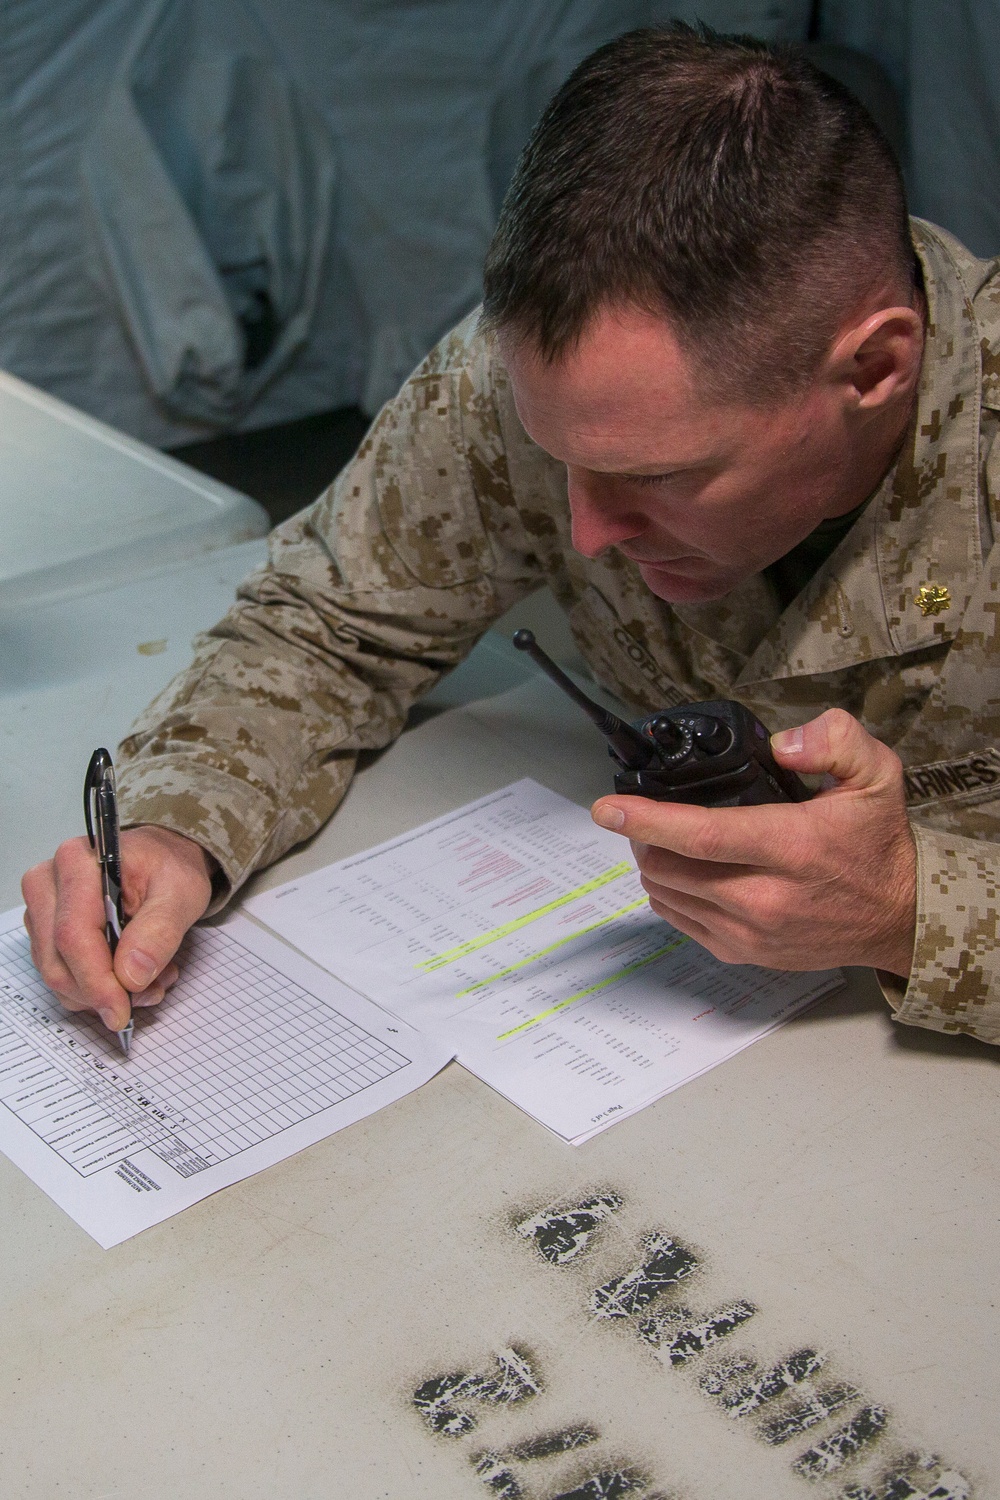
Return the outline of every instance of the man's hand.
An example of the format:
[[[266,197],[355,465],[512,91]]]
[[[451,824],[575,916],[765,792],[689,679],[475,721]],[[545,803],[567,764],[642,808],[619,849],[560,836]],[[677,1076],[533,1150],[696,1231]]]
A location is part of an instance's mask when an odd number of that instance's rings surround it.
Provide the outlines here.
[[[212,860],[198,844],[169,830],[148,825],[122,831],[121,842],[124,911],[129,920],[118,945],[113,964],[105,936],[105,919],[99,866],[86,838],[71,839],[59,846],[53,859],[33,867],[22,878],[22,892],[27,908],[25,924],[31,940],[32,958],[43,980],[69,1011],[95,1010],[110,1030],[123,1030],[129,1018],[129,993],[135,1006],[156,1005],[179,975],[172,960],[186,931],[205,911],[210,901]]]
[[[843,710],[832,709],[804,726],[773,735],[772,748],[778,762],[796,772],[825,773],[836,782],[806,803],[711,809],[628,796],[604,797],[593,805],[593,820],[630,838],[652,909],[724,961],[791,970],[810,970],[842,965],[868,965],[909,976],[915,932],[916,849],[906,816],[902,767],[899,758]]]

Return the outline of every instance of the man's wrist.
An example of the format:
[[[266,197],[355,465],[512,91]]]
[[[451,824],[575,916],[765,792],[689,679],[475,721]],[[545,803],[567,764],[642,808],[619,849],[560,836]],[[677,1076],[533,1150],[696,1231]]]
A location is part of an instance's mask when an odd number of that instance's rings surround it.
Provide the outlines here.
[[[129,825],[122,833],[140,833],[152,836],[181,857],[198,865],[214,888],[217,879],[222,873],[220,864],[213,854],[194,838],[164,825],[142,823]]]
[[[912,971],[913,955],[913,943],[911,939],[908,944],[900,947],[893,956],[880,956],[879,960],[871,966],[878,971],[895,976],[905,981],[909,980]]]
[[[905,981],[909,979],[912,969],[916,937],[916,885],[915,872],[909,899],[893,927],[885,936],[885,940],[876,952],[871,967],[899,977]]]
[[[916,938],[917,916],[917,850],[912,828],[907,820],[905,824],[905,836],[901,837],[894,861],[887,861],[888,877],[885,888],[894,895],[893,905],[894,919],[886,930],[884,944],[878,948],[872,967],[908,981],[912,970]]]

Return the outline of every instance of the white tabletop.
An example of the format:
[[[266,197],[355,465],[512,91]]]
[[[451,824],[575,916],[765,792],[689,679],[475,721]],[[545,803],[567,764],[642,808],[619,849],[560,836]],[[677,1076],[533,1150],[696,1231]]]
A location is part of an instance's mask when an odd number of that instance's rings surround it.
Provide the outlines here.
[[[885,1407],[886,1431],[866,1452],[893,1473],[903,1452],[935,1453],[973,1483],[975,1496],[1000,1496],[1000,1439],[994,1402],[1000,1371],[996,1154],[998,1051],[894,1026],[870,976],[855,973],[847,990],[720,1067],[578,1149],[563,1144],[454,1064],[415,1095],[106,1253],[11,1165],[0,1158],[0,1262],[3,1266],[0,1413],[4,1497],[155,1500],[471,1500],[491,1493],[473,1462],[564,1427],[590,1426],[596,1438],[578,1451],[508,1464],[527,1500],[570,1494],[596,1473],[629,1467],[649,1484],[605,1493],[729,1500],[837,1497],[865,1470],[859,1462],[817,1482],[800,1476],[792,1463],[864,1407]],[[492,698],[432,713],[359,775],[340,812],[312,843],[257,879],[257,889],[379,841],[526,774],[584,803],[610,786],[609,765],[593,729],[545,683],[532,679]],[[678,1300],[698,1315],[746,1300],[757,1310],[728,1340],[674,1369],[627,1325],[595,1319],[587,1305],[594,1288],[639,1263],[644,1236],[659,1229],[677,1237],[700,1261]],[[128,714],[107,697],[104,721],[80,681],[8,700],[31,747],[65,731],[65,755],[34,764],[34,794],[5,835],[1,865],[9,902],[15,869],[80,820],[63,785],[67,767]],[[732,1420],[700,1386],[700,1376],[729,1352],[755,1358],[763,1369],[807,1347],[829,1356],[820,1385],[852,1384],[860,1394],[839,1414],[783,1447],[763,1442],[753,1417]],[[486,1375],[509,1346],[526,1360],[541,1390],[514,1406],[458,1400],[477,1425],[459,1435],[433,1434],[411,1399],[424,1381],[458,1371]],[[623,1202],[573,1264],[551,1265],[512,1226],[554,1200],[576,1203],[595,1193],[616,1193]],[[150,599],[150,618],[126,638],[167,636],[169,650],[148,662],[163,678],[176,636]]]
[[[870,1453],[890,1466],[902,1451],[936,1452],[975,1483],[976,1497],[1000,1495],[1000,1440],[994,1395],[1000,1370],[996,1050],[896,1027],[868,975],[855,974],[847,992],[580,1149],[567,1147],[454,1064],[416,1095],[110,1251],[103,1251],[0,1157],[0,1443],[3,1499],[336,1500],[464,1500],[489,1494],[473,1460],[568,1425],[588,1424],[598,1437],[578,1453],[513,1463],[522,1497],[546,1500],[619,1463],[650,1479],[641,1494],[707,1500],[841,1496],[859,1465],[818,1486],[793,1471],[792,1461],[841,1425],[834,1417],[786,1447],[762,1442],[751,1418],[733,1422],[699,1387],[700,1376],[729,1350],[768,1366],[803,1348],[828,1354],[825,1383],[859,1388],[843,1419],[874,1403],[889,1411],[887,1432]],[[134,713],[188,656],[190,636],[223,612],[237,580],[262,557],[262,543],[246,543],[103,590],[7,613],[6,686],[0,696],[0,904],[15,904],[19,872],[81,826],[81,774],[94,743],[114,744]],[[493,633],[416,713],[417,725],[359,775],[338,814],[317,838],[256,880],[256,889],[350,853],[527,774],[584,803],[610,786],[610,766],[594,728]],[[651,1230],[667,1230],[700,1260],[681,1301],[698,1314],[748,1300],[758,1311],[729,1340],[682,1368],[665,1367],[631,1330],[588,1314],[591,1290],[638,1263]],[[431,1376],[487,1373],[507,1346],[528,1358],[542,1391],[516,1406],[466,1402],[476,1426],[462,1437],[430,1433],[411,1396]],[[574,1204],[594,1193],[617,1193],[623,1203],[575,1265],[550,1266],[512,1226],[555,1199]],[[571,642],[536,601],[518,614],[567,661]]]

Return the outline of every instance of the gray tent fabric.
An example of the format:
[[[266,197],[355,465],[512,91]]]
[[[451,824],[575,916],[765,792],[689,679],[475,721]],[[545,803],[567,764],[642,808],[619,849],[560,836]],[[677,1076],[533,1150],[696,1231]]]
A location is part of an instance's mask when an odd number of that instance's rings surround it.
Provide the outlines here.
[[[864,0],[822,0],[823,40],[852,47],[877,59],[892,78],[902,103],[907,145],[905,165],[913,211],[950,229],[977,254],[986,257],[1000,252],[1000,3],[996,0]]]
[[[374,412],[425,353],[479,298],[482,262],[509,173],[542,105],[584,54],[623,31],[679,15],[784,41],[805,37],[810,0],[493,0],[154,0],[4,0],[4,42],[0,50],[0,365],[144,440],[164,446],[277,422],[355,401]],[[316,122],[324,124],[336,159],[334,191]]]
[[[256,427],[355,402],[374,412],[437,338],[479,299],[482,261],[511,168],[540,108],[580,57],[621,31],[678,16],[779,41],[804,42],[813,8],[808,0],[451,0],[17,0],[4,0],[4,43],[0,50],[0,366],[156,445]],[[822,41],[872,56],[892,77],[902,106],[913,206],[959,234],[980,254],[1000,250],[1000,3],[989,0],[821,0]]]
[[[345,179],[337,233],[365,321],[364,375],[357,399],[371,413],[391,397],[434,341],[480,300],[481,269],[509,175],[536,119],[556,88],[589,52],[624,31],[678,17],[756,33],[772,40],[794,41],[806,37],[810,0],[500,0],[489,6],[462,0],[366,0],[327,4],[320,30],[315,0],[280,0],[253,0],[288,66],[329,122],[337,141]]]
[[[239,0],[157,0],[147,7],[116,75],[82,159],[83,199],[114,300],[153,395],[181,418],[223,422],[243,412],[307,340],[313,320],[332,219],[337,174],[334,147],[326,126],[273,55],[273,49]]]

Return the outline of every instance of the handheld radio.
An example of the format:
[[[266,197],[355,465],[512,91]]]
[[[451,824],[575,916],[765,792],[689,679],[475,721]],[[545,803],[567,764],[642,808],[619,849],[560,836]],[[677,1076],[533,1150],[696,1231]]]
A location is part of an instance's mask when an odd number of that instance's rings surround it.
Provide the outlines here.
[[[635,727],[591,701],[537,644],[532,631],[520,628],[512,637],[515,648],[526,652],[541,670],[582,709],[608,741],[609,753],[616,764],[614,783],[616,793],[715,807],[806,801],[813,795],[796,774],[777,764],[771,752],[769,731],[744,705],[732,700],[711,700],[660,710]]]

